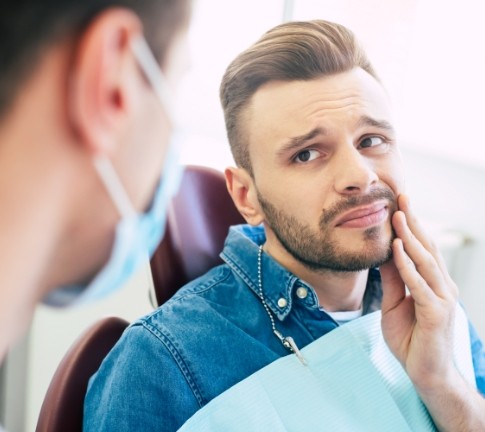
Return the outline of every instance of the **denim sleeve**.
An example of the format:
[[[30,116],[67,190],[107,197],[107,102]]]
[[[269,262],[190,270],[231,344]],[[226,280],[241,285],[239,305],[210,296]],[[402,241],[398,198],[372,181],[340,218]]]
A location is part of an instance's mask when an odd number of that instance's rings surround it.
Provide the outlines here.
[[[471,346],[472,352],[473,365],[475,373],[477,387],[480,393],[485,396],[485,353],[483,344],[476,330],[470,321],[469,326]]]
[[[119,431],[175,431],[200,408],[199,404],[178,365],[160,338],[153,334],[140,323],[128,328],[118,343],[105,359],[97,373],[91,378],[84,406],[84,419],[83,430],[88,432]]]

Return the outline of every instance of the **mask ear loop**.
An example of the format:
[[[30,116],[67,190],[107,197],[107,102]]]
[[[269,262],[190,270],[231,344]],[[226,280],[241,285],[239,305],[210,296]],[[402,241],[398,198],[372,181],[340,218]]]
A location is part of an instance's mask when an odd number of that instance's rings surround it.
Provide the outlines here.
[[[160,66],[156,60],[145,38],[141,36],[136,36],[130,40],[130,46],[133,53],[139,64],[139,65],[162,104],[172,125],[173,123],[173,118],[172,114],[173,110],[172,103],[172,97],[167,80],[161,71]]]
[[[122,185],[121,181],[108,158],[103,155],[98,155],[94,157],[94,165],[104,185],[118,210],[121,216],[126,217],[130,217],[136,215],[136,212],[125,190]]]
[[[130,44],[131,49],[139,65],[162,104],[171,123],[173,123],[172,116],[171,96],[168,84],[166,78],[161,72],[160,67],[152,53],[144,37],[137,36],[131,39]],[[120,179],[109,160],[106,156],[96,156],[94,159],[94,165],[105,186],[112,198],[121,216],[130,217],[137,214],[122,184]]]

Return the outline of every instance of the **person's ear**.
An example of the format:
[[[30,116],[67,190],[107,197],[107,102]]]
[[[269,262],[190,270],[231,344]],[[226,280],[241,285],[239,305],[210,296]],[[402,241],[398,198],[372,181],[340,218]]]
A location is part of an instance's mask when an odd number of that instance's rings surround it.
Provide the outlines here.
[[[93,154],[111,154],[118,138],[123,134],[130,116],[135,110],[136,87],[142,80],[130,47],[130,39],[142,33],[142,26],[138,17],[127,9],[113,8],[99,15],[82,34],[75,49],[67,95],[67,102],[69,121],[80,142]]]
[[[225,171],[226,185],[236,207],[248,224],[255,226],[261,224],[264,220],[264,215],[259,204],[257,193],[253,178],[251,176],[248,171],[242,168],[227,168]]]

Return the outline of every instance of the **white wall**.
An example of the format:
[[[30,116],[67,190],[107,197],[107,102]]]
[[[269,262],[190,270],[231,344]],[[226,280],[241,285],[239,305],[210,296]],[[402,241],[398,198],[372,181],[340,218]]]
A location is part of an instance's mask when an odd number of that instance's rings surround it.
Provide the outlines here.
[[[411,148],[403,146],[403,156],[406,168],[407,189],[411,196],[413,206],[417,214],[429,221],[433,221],[437,226],[451,228],[470,237],[471,243],[458,253],[455,260],[449,264],[454,280],[459,286],[462,300],[473,322],[477,328],[481,336],[485,341],[485,315],[483,311],[485,304],[485,203],[483,192],[485,185],[485,169],[468,164],[439,157],[431,153],[426,154],[416,150],[417,144]]]

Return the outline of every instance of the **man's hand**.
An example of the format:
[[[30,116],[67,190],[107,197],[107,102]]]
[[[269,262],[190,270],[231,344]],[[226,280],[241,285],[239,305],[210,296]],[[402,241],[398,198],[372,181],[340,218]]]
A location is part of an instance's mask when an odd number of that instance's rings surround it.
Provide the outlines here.
[[[382,328],[385,339],[390,349],[403,366],[423,400],[440,430],[460,431],[485,430],[485,400],[466,383],[454,366],[453,357],[454,320],[458,294],[457,287],[448,274],[444,261],[437,247],[420,226],[415,216],[411,212],[407,196],[401,195],[398,199],[398,209],[392,217],[392,224],[397,236],[392,245],[393,259],[380,267],[383,287],[382,316]]]
[[[392,244],[393,260],[381,267],[383,290],[382,315],[382,326],[385,339],[393,353],[401,363],[413,382],[424,390],[429,386],[433,386],[435,379],[442,380],[453,367],[453,344],[454,316],[458,293],[457,287],[448,274],[443,260],[437,248],[424,232],[410,210],[407,196],[401,195],[398,200],[399,210],[391,217],[396,236]],[[408,286],[409,294],[405,291]]]

